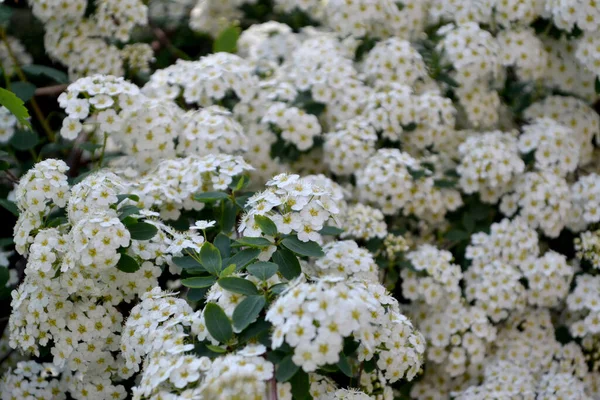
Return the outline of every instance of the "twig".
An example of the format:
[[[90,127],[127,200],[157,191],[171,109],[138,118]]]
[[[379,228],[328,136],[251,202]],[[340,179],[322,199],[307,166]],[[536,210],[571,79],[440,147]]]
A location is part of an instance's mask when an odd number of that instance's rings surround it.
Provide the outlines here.
[[[65,90],[66,90],[69,85],[70,84],[59,84],[61,85],[56,85],[38,88],[35,91],[35,96],[55,96],[60,94]]]
[[[270,396],[270,400],[278,400],[277,385],[277,383],[275,377],[273,377],[270,382],[271,382],[271,389]]]
[[[55,135],[53,131],[47,122],[41,110],[34,97],[31,97],[30,101],[32,108],[40,124],[44,130],[50,141],[55,142]],[[15,70],[21,81],[27,82],[27,78],[21,69],[18,61],[13,52],[4,30],[0,28],[0,35],[2,39],[5,44],[7,51],[12,61],[13,61]]]
[[[185,60],[192,60],[187,54],[176,47],[171,43],[167,35],[161,28],[155,27],[151,27],[152,32],[157,39],[160,45],[165,48],[170,52],[176,57]],[[153,45],[153,49],[158,50],[159,46]]]

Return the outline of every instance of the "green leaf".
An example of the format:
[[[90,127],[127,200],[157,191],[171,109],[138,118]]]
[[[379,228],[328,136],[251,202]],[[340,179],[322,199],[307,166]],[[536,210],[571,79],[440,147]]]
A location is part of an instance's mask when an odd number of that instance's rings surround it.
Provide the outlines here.
[[[118,195],[117,196],[117,204],[121,203],[123,201],[126,199],[130,199],[134,201],[134,202],[138,202],[140,197],[134,194],[120,194]]]
[[[292,391],[292,398],[295,400],[305,400],[310,398],[309,390],[310,386],[309,378],[307,373],[300,369],[293,376],[290,380],[289,380],[292,386],[291,393]]]
[[[26,73],[33,76],[45,76],[50,78],[57,83],[69,83],[68,75],[64,72],[57,69],[41,65],[31,64],[31,65],[22,66],[22,70]]]
[[[269,290],[272,293],[278,295],[282,293],[288,286],[288,284],[286,283],[279,283],[270,287]]]
[[[470,212],[468,212],[462,215],[462,222],[463,226],[468,233],[472,233],[475,227],[476,222]]]
[[[206,344],[206,347],[210,350],[216,353],[222,354],[227,352],[227,349],[222,347],[209,344]]]
[[[138,207],[131,205],[127,205],[118,210],[119,214],[119,219],[122,220],[129,216],[139,213],[140,209]]]
[[[270,323],[262,319],[256,322],[251,324],[241,332],[237,336],[240,343],[244,343],[252,339],[256,339],[258,335],[264,334],[268,334],[272,326]]]
[[[257,278],[263,281],[266,281],[275,274],[276,274],[279,268],[278,265],[272,262],[267,262],[259,261],[248,266],[247,269],[248,272]]]
[[[204,298],[209,289],[210,288],[190,288],[188,291],[187,296],[187,300],[192,301],[199,301]]]
[[[344,232],[344,230],[340,228],[332,226],[324,226],[322,230],[319,232],[321,235],[328,236],[335,236],[339,235]]]
[[[206,326],[208,331],[212,337],[221,343],[225,343],[232,339],[233,333],[231,322],[221,307],[214,303],[207,303],[204,309],[204,317]]]
[[[311,241],[305,242],[300,241],[296,236],[289,236],[282,240],[282,245],[295,253],[303,256],[314,257],[323,257],[324,253],[320,245],[315,242]]]
[[[0,241],[0,247],[10,246],[14,245],[14,241],[12,237],[8,237],[10,238],[1,238]]]
[[[8,161],[4,160],[0,160],[0,171],[4,171],[9,169],[10,167],[10,163]]]
[[[259,249],[253,248],[245,249],[235,254],[230,258],[226,260],[225,264],[236,264],[236,270],[238,271],[245,267],[248,264],[258,257],[261,252]]]
[[[156,235],[158,231],[157,227],[151,224],[144,222],[140,222],[126,226],[131,235],[131,239],[136,240],[150,240]]]
[[[208,272],[215,276],[219,276],[222,268],[222,261],[221,256],[219,250],[212,244],[207,242],[203,244],[203,245],[200,251],[199,258],[202,265]]]
[[[277,233],[277,229],[276,225],[270,218],[260,215],[256,215],[255,214],[254,219],[261,230],[265,235],[270,236],[275,236]]]
[[[194,258],[190,256],[185,256],[181,257],[173,257],[172,260],[177,266],[185,270],[190,269],[204,269],[202,265]]]
[[[235,53],[237,50],[237,43],[241,30],[238,26],[231,26],[226,28],[218,34],[213,44],[213,53],[222,52]]]
[[[348,377],[352,378],[353,376],[352,369],[350,364],[346,356],[342,353],[340,353],[339,356],[339,360],[337,364],[336,364],[341,371]]]
[[[274,262],[279,266],[279,270],[284,278],[291,280],[297,277],[301,274],[301,267],[299,261],[295,255],[291,251],[281,248],[279,248],[272,256]]]
[[[437,76],[437,80],[438,80],[445,83],[451,87],[459,87],[459,85],[457,81],[448,74],[446,73],[441,73]]]
[[[230,256],[231,250],[231,240],[226,235],[221,232],[216,237],[213,243],[218,248],[221,255],[221,256],[225,258]]]
[[[18,217],[19,216],[19,212],[18,208],[15,203],[6,199],[0,199],[0,206],[1,206],[10,212],[14,215]]]
[[[258,295],[259,293],[254,283],[248,280],[242,278],[236,277],[226,277],[218,279],[218,284],[223,288],[231,292],[240,294],[248,296]]]
[[[78,147],[82,149],[91,153],[93,153],[97,150],[101,149],[103,147],[102,145],[88,142],[86,142],[78,145]]]
[[[13,82],[11,85],[11,91],[24,102],[29,101],[34,95],[36,90],[36,86],[31,83],[27,82]]]
[[[7,27],[9,24],[13,13],[13,9],[10,7],[0,4],[0,27],[3,28]]]
[[[257,248],[262,248],[267,247],[273,245],[273,243],[267,239],[262,237],[243,237],[235,241],[234,245],[239,246],[247,246]]]
[[[39,143],[39,138],[36,132],[29,130],[17,130],[11,139],[10,138],[9,144],[17,150],[24,151],[32,149]]]
[[[231,183],[227,186],[235,192],[239,191],[245,188],[249,185],[250,181],[247,175],[240,175],[233,178]]]
[[[458,183],[454,180],[442,179],[436,179],[438,180],[434,180],[434,186],[438,188],[452,188],[456,187],[456,183]]]
[[[116,266],[117,268],[123,272],[130,273],[136,272],[136,271],[140,269],[140,266],[138,262],[132,257],[126,254],[121,254],[120,258]]]
[[[210,203],[229,198],[228,194],[224,192],[203,192],[205,193],[200,193],[196,194],[193,196],[194,200],[201,202],[208,203]]]
[[[28,110],[24,105],[23,101],[13,93],[5,89],[0,88],[0,105],[5,107],[13,114],[17,117],[18,122],[22,125],[27,127],[31,129],[31,126],[28,120],[29,116]]]
[[[465,231],[457,229],[451,229],[444,235],[444,239],[445,238],[452,241],[461,241],[469,238],[469,233]]]
[[[421,178],[426,176],[427,174],[426,170],[420,169],[415,169],[409,168],[408,171],[411,176],[414,180],[417,180]]]
[[[182,285],[189,288],[206,288],[212,286],[216,282],[216,278],[213,276],[204,276],[202,277],[194,277],[183,279],[181,281]]]
[[[239,333],[256,320],[266,304],[266,299],[262,296],[249,296],[242,301],[235,309],[232,316],[234,326]]]
[[[229,267],[224,268],[219,275],[220,278],[228,277],[229,276],[235,272],[236,268],[235,264],[231,264],[227,266]]]
[[[275,376],[278,382],[286,382],[292,378],[300,368],[292,360],[292,355],[288,355],[278,364]]]
[[[225,199],[221,204],[218,220],[220,227],[223,232],[230,232],[234,228],[237,217],[238,211],[237,206],[229,199]]]

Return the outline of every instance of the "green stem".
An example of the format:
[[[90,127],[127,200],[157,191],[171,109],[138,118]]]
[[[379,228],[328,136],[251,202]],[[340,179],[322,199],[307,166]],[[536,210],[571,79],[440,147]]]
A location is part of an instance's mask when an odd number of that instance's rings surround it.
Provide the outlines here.
[[[105,131],[104,135],[103,144],[101,153],[99,161],[99,169],[101,169],[103,164],[104,157],[107,143],[108,134]]]
[[[47,122],[34,96],[30,100],[31,106],[40,124],[51,142],[56,142],[56,137],[53,131]],[[18,60],[15,56],[9,43],[5,31],[1,28],[0,34],[2,41],[5,43],[9,56],[13,62],[15,70],[21,81],[27,82],[27,78],[21,69],[19,65]]]

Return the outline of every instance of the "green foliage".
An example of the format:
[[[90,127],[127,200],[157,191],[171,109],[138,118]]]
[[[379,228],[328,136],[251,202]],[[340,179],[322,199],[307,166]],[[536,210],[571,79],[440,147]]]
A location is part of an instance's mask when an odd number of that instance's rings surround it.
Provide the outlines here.
[[[279,270],[284,278],[291,280],[295,278],[301,274],[301,267],[299,262],[295,255],[290,251],[283,248],[279,248],[272,256],[274,262],[279,266]]]
[[[30,64],[22,67],[23,73],[36,77],[41,77],[39,76],[47,77],[53,80],[54,82],[63,84],[69,82],[68,75],[64,72],[47,66],[41,65]]]
[[[150,240],[158,233],[158,229],[153,225],[149,223],[145,222],[133,222],[135,223],[125,224],[130,233],[131,239],[138,240]]]
[[[277,264],[270,262],[260,261],[247,266],[247,271],[254,276],[259,279],[263,281],[267,280],[277,273],[279,268]]]
[[[199,260],[202,265],[206,271],[215,276],[219,276],[222,269],[222,260],[221,255],[217,247],[212,244],[207,242],[203,244],[199,254]]]
[[[237,26],[229,26],[219,33],[215,40],[213,44],[213,53],[222,52],[235,53],[237,50],[237,42],[241,33],[241,29]]]
[[[232,264],[236,265],[236,270],[240,270],[251,262],[256,259],[261,252],[261,250],[256,248],[252,248],[246,249],[240,251],[234,255],[230,258],[226,260],[226,264]]]
[[[299,240],[295,235],[284,238],[281,243],[283,246],[295,253],[302,256],[313,257],[320,257],[324,255],[323,251],[320,245],[315,242],[311,241],[304,242]]]
[[[132,257],[126,254],[122,253],[118,262],[116,266],[120,271],[128,273],[132,273],[135,272],[140,269],[140,266],[138,262]]]
[[[190,288],[207,288],[212,286],[217,280],[217,278],[213,276],[204,276],[202,277],[193,277],[184,279],[183,278],[181,282],[183,286]]]
[[[208,303],[204,309],[204,315],[206,327],[211,336],[222,343],[226,343],[233,338],[233,331],[231,322],[221,307],[214,303]]]
[[[24,102],[12,92],[2,88],[0,88],[0,106],[6,107],[10,112],[16,116],[19,123],[24,126],[31,128],[28,119],[29,117],[29,113],[26,107],[24,106]]]
[[[277,233],[277,228],[275,224],[272,220],[267,217],[260,215],[256,215],[255,214],[254,219],[261,230],[265,235],[270,236],[275,236]]]
[[[243,300],[235,309],[232,316],[234,328],[239,331],[243,330],[256,320],[266,304],[266,300],[263,296],[251,295]]]
[[[218,284],[224,289],[231,292],[249,296],[255,295],[259,294],[258,290],[255,285],[255,284],[248,280],[242,278],[236,277],[225,277],[218,280]]]

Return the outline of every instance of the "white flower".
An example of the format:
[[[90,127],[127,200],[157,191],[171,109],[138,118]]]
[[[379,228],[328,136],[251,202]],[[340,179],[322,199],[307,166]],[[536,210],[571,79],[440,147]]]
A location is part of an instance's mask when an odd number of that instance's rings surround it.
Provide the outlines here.
[[[195,222],[194,226],[189,227],[192,230],[204,230],[214,226],[217,222],[215,221],[200,220]]]

